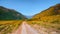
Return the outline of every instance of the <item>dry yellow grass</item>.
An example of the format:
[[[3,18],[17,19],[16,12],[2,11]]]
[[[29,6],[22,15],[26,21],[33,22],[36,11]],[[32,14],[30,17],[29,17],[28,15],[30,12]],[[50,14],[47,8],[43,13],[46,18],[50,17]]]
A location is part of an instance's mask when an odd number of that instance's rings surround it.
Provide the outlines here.
[[[19,22],[19,23],[23,21],[21,20],[7,20],[9,21],[5,20],[7,21],[0,21],[0,24],[12,24],[18,22]]]
[[[46,28],[51,28],[55,30],[59,30],[60,32],[60,24],[58,22],[54,23],[49,22],[37,21],[27,21],[28,24],[33,25],[38,24],[36,25],[42,26]]]
[[[6,34],[10,33],[14,30],[15,30],[21,25],[22,21],[23,20],[10,20],[8,21],[0,21],[0,33],[2,34]]]

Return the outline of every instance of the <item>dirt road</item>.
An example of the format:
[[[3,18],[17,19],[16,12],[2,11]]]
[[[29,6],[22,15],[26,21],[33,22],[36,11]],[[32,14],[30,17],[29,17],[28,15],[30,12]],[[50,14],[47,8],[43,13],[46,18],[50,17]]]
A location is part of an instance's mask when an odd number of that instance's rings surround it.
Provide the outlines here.
[[[14,32],[11,34],[39,34],[36,30],[29,25],[24,21],[20,27]]]

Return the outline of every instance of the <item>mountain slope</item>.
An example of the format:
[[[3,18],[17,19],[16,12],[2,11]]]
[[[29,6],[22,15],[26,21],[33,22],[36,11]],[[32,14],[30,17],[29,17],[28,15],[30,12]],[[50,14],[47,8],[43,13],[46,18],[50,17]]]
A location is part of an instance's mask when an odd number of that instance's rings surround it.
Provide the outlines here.
[[[26,19],[26,17],[20,13],[12,9],[9,9],[2,6],[0,6],[0,20],[15,20]]]
[[[28,20],[28,24],[35,26],[35,27],[37,30],[40,30],[40,31],[44,30],[44,27],[46,31],[45,32],[47,32],[48,34],[51,34],[51,32],[56,32],[54,34],[60,34],[60,4],[57,4],[35,15],[32,18]],[[35,25],[38,25],[38,26],[35,26]],[[40,27],[40,26],[42,26]],[[39,27],[38,27],[39,26]],[[43,27],[43,28],[42,28]],[[42,29],[41,28],[42,28]],[[45,33],[44,34],[45,34]]]
[[[56,5],[49,8],[35,15],[34,15],[32,19],[39,19],[43,17],[51,16],[55,16],[60,15],[60,4],[56,4]]]

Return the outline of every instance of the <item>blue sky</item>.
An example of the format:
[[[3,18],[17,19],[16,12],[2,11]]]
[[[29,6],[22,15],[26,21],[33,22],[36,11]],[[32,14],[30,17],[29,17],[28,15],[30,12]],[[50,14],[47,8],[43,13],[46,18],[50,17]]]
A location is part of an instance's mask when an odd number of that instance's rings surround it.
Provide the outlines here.
[[[0,6],[2,6],[12,9],[14,9],[19,12],[23,14],[23,15],[30,16],[31,16],[40,12],[50,7],[51,6],[52,6],[56,4],[60,3],[60,0],[0,0]]]

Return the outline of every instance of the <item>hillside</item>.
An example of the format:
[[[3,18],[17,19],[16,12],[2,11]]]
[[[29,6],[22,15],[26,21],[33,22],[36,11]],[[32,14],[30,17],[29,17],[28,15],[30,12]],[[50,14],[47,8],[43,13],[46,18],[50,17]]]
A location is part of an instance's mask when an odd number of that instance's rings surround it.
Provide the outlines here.
[[[51,34],[52,31],[54,31],[57,32],[57,34],[60,34],[60,4],[56,4],[56,5],[52,6],[51,7],[45,10],[44,10],[39,13],[33,16],[32,18],[27,20],[28,21],[28,24],[32,25],[34,27],[34,25],[38,25],[38,26],[35,26],[36,29],[42,31],[41,27],[43,27],[43,29],[46,28],[47,30],[45,32],[47,32],[48,34]],[[39,27],[38,27],[39,26]]]
[[[39,13],[35,15],[34,15],[32,19],[41,19],[42,17],[51,16],[55,16],[60,15],[60,4],[57,4],[53,6],[43,11],[42,11]]]
[[[12,9],[9,9],[2,6],[0,6],[0,20],[15,20],[26,19],[26,17],[20,13]]]

